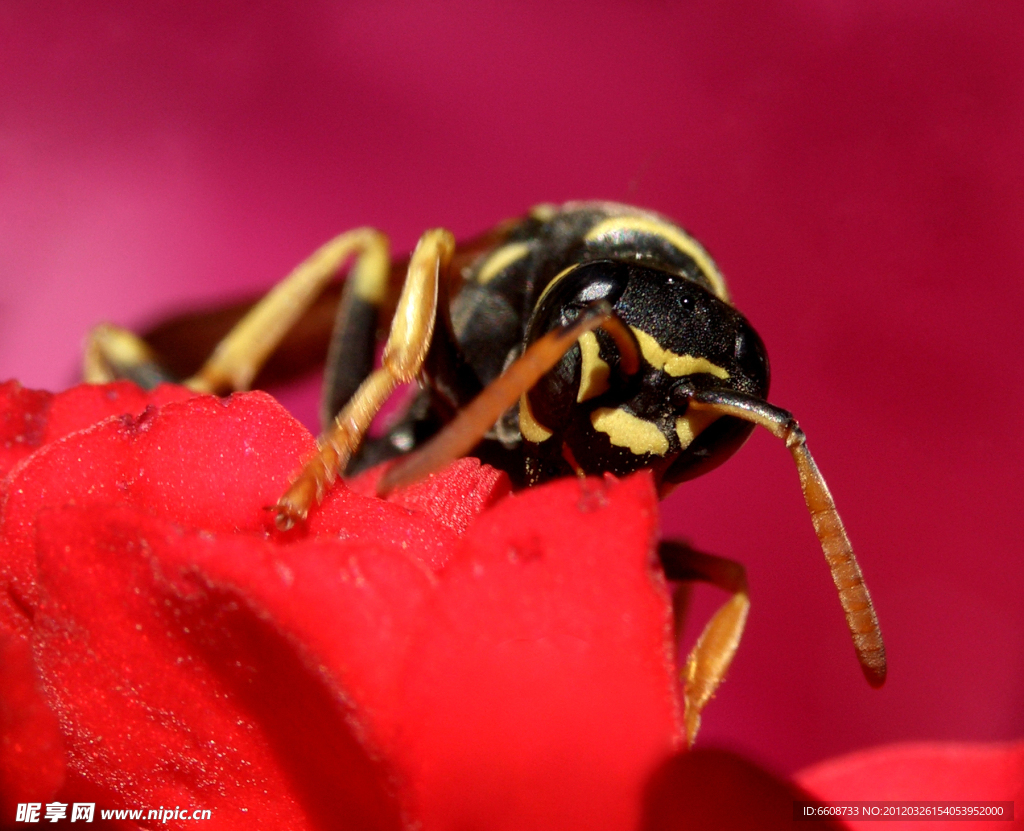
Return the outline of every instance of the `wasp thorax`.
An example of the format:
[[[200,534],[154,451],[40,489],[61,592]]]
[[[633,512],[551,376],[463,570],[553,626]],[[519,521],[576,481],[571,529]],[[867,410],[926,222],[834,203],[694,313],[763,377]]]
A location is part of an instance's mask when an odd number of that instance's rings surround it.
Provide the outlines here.
[[[540,470],[595,474],[607,471],[620,475],[650,467],[659,482],[669,486],[709,470],[732,456],[753,429],[748,422],[689,409],[692,394],[712,390],[740,392],[764,399],[769,385],[768,359],[761,339],[740,312],[688,277],[635,263],[600,261],[576,266],[555,278],[539,300],[529,325],[527,343],[556,327],[570,323],[595,300],[608,300],[626,335],[615,337],[603,328],[585,335],[523,399],[520,408],[520,429],[525,440],[533,445]]]

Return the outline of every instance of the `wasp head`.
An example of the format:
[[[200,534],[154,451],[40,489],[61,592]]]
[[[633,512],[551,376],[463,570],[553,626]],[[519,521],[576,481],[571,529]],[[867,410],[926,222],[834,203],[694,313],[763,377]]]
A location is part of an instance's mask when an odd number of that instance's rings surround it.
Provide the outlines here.
[[[618,337],[602,328],[582,336],[555,367],[521,399],[519,416],[520,430],[527,444],[528,480],[538,481],[573,471],[594,475],[607,471],[620,476],[644,468],[652,469],[662,493],[723,463],[742,445],[754,427],[748,421],[689,408],[693,395],[714,391],[743,393],[764,400],[769,386],[768,360],[763,342],[741,313],[693,279],[638,262],[598,261],[577,265],[555,278],[542,295],[528,324],[527,345],[554,328],[572,323],[586,307],[602,299],[611,304],[620,323]]]

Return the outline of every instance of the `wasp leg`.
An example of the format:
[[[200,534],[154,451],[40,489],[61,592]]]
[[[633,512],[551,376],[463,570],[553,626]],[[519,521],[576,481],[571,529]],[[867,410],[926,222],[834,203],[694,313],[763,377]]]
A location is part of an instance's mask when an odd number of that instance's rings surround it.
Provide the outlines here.
[[[275,507],[277,526],[284,531],[306,517],[313,504],[321,501],[327,488],[360,445],[373,419],[398,385],[412,381],[419,374],[430,346],[436,321],[439,283],[446,278],[455,243],[449,231],[438,229],[423,234],[411,258],[408,273],[393,319],[382,357],[382,367],[367,376],[335,419],[332,426],[320,439],[317,455],[308,462]]]
[[[337,311],[336,320],[327,353],[320,415],[322,428],[326,431],[334,419],[373,370],[377,330],[389,293],[389,268],[386,248],[383,257],[367,258],[346,282]]]
[[[477,373],[469,363],[455,335],[450,313],[450,280],[440,280],[438,287],[438,297],[434,330],[430,346],[419,373],[420,389],[398,421],[392,423],[384,435],[365,438],[344,470],[345,476],[352,476],[422,445],[435,435],[484,389]],[[454,280],[454,257],[448,274]]]
[[[262,298],[258,297],[207,309],[186,311],[160,321],[143,335],[144,340],[153,348],[173,377],[182,378],[194,375],[220,342]],[[327,286],[314,302],[310,304],[261,369],[252,385],[264,387],[284,383],[323,365],[336,324],[343,286],[336,283]],[[450,269],[452,274],[460,274],[471,266],[481,255],[498,246],[525,224],[525,220],[514,220],[502,224],[473,239],[460,243],[453,257]],[[408,268],[408,256],[392,259],[388,281],[388,303],[380,316],[381,321],[390,320]]]
[[[505,411],[519,401],[520,397],[560,360],[582,335],[599,327],[622,326],[607,301],[598,301],[583,311],[574,323],[549,332],[529,346],[521,356],[464,408],[443,429],[418,451],[409,455],[387,471],[378,484],[378,493],[383,494],[421,479],[471,450],[493,426]]]
[[[87,338],[83,362],[83,381],[92,384],[100,384],[122,379],[130,380],[145,389],[151,389],[162,383],[173,383],[178,380],[170,375],[159,363],[153,350],[140,338],[128,331],[109,324],[100,324],[92,329]]]
[[[722,682],[733,660],[743,632],[750,604],[746,573],[742,565],[734,561],[701,552],[680,541],[663,541],[659,547],[659,554],[667,579],[677,581],[700,581],[710,583],[730,593],[730,597],[715,613],[705,627],[689,655],[682,673],[684,688],[684,722],[688,745],[692,746],[700,726],[701,712]]]
[[[185,384],[193,389],[202,392],[220,393],[248,389],[257,373],[288,332],[314,302],[347,259],[355,255],[356,261],[350,281],[356,294],[376,295],[381,284],[386,286],[389,263],[389,246],[387,237],[374,229],[362,228],[344,233],[324,245],[297,267],[247,313],[220,342],[204,365]]]

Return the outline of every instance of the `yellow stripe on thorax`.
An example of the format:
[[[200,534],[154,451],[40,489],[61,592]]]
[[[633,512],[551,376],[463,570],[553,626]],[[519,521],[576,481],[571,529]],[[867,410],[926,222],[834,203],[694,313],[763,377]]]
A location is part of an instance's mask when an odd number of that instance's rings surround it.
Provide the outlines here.
[[[530,244],[525,242],[513,242],[500,247],[489,255],[477,273],[476,282],[480,284],[485,284],[489,282],[513,263],[521,259],[530,252]]]
[[[692,259],[709,281],[716,296],[729,303],[728,290],[721,274],[707,253],[699,243],[673,224],[652,217],[634,216],[616,216],[598,222],[585,236],[585,241],[590,242],[609,237],[614,238],[633,233],[648,234],[661,238]]]
[[[542,222],[547,222],[554,218],[559,212],[559,206],[548,203],[542,203],[535,206],[529,211],[528,216],[532,219]]]

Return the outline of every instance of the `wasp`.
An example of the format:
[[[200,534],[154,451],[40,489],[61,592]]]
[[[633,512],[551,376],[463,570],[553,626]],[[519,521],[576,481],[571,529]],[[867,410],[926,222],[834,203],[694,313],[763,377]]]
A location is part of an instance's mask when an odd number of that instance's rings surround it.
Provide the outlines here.
[[[459,456],[470,454],[505,471],[519,488],[563,477],[650,470],[661,495],[725,462],[759,425],[784,442],[796,465],[805,501],[839,594],[860,664],[869,683],[880,687],[887,672],[884,646],[871,600],[833,499],[792,414],[766,402],[770,377],[766,348],[754,328],[733,305],[723,276],[705,249],[681,227],[657,213],[609,202],[572,202],[560,206],[542,205],[462,246],[443,228],[425,232],[408,260],[392,264],[387,236],[367,227],[342,234],[320,248],[257,303],[227,313],[234,323],[186,385],[209,394],[247,389],[275,353],[288,351],[289,332],[320,305],[337,306],[327,353],[319,448],[272,509],[281,530],[301,523],[341,472],[350,474],[400,455],[380,482],[382,492],[416,481]],[[736,651],[750,604],[743,566],[674,541],[663,541],[659,551],[667,579],[710,582],[730,592],[689,655],[683,672],[686,731],[691,743],[699,726],[701,711],[723,679]],[[146,342],[123,330],[104,325],[93,331],[86,353],[86,379],[97,382],[124,376],[148,387],[173,378]],[[369,437],[369,426],[397,387],[418,380],[419,389],[399,419],[381,436]],[[192,318],[171,341],[178,350],[210,318]],[[349,260],[353,263],[338,300],[333,278]],[[375,360],[379,332],[387,331],[379,366]]]

